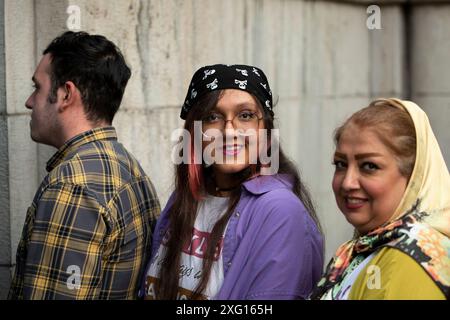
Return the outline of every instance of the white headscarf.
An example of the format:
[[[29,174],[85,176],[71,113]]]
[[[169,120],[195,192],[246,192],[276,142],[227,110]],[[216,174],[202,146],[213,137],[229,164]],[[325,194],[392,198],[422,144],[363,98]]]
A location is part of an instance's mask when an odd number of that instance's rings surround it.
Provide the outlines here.
[[[450,175],[439,146],[431,127],[429,120],[425,112],[416,104],[410,101],[405,101],[392,99],[399,103],[399,107],[403,107],[409,114],[413,120],[416,132],[416,156],[414,168],[405,192],[398,207],[390,220],[392,221],[397,219],[406,213],[419,198],[419,210],[426,212],[430,215],[425,218],[423,222],[428,224],[433,228],[450,238]]]

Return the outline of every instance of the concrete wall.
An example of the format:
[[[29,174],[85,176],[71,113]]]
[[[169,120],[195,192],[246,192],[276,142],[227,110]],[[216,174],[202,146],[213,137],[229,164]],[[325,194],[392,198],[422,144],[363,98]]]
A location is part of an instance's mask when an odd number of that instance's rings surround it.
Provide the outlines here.
[[[351,237],[352,229],[337,209],[331,189],[333,144],[332,135],[334,128],[353,112],[365,106],[375,97],[383,96],[412,97],[427,110],[448,163],[450,159],[448,121],[450,110],[450,70],[447,63],[449,49],[450,5],[421,5],[409,11],[404,10],[404,1],[386,2],[391,5],[382,6],[382,30],[369,30],[366,26],[366,1],[238,0],[123,0],[119,1],[97,0],[26,0],[5,0],[0,17],[0,28],[4,28],[4,46],[0,36],[0,48],[5,48],[5,63],[0,55],[0,103],[0,113],[0,200],[7,206],[0,206],[0,297],[5,295],[9,279],[9,267],[14,265],[17,242],[20,236],[26,211],[45,172],[45,163],[55,150],[33,143],[29,137],[29,113],[23,105],[31,90],[31,78],[42,51],[50,40],[66,29],[66,10],[69,5],[78,5],[81,10],[81,30],[106,35],[121,48],[133,71],[121,108],[115,120],[119,138],[138,159],[154,181],[163,205],[172,189],[173,169],[170,160],[172,131],[183,124],[178,115],[192,73],[200,66],[213,63],[245,63],[258,65],[266,72],[279,101],[275,110],[281,130],[282,146],[298,165],[317,205],[327,240],[327,260],[339,245]]]
[[[8,181],[9,177],[8,130],[6,108],[5,65],[5,58],[4,51],[5,47],[4,30],[4,3],[0,1],[0,208],[1,206],[0,213],[0,298],[3,296],[4,292],[8,289],[10,280],[11,249],[10,242],[10,212],[9,185]]]
[[[421,105],[428,115],[435,134],[439,142],[448,167],[450,163],[450,67],[448,61],[450,54],[450,4],[437,6],[427,5],[413,8],[411,15],[411,51],[412,55],[411,80],[411,99]]]

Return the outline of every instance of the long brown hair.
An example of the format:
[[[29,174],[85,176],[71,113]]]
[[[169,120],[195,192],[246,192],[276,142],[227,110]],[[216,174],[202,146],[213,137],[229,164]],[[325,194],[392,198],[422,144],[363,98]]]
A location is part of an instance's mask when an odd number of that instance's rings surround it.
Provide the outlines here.
[[[174,202],[168,213],[170,236],[166,244],[167,250],[161,266],[159,277],[155,287],[157,299],[176,299],[179,285],[179,272],[182,249],[183,245],[191,240],[193,228],[197,212],[198,203],[205,192],[205,185],[211,177],[211,168],[206,168],[200,164],[195,164],[191,160],[189,164],[182,163],[175,167],[175,197]],[[208,241],[206,253],[204,257],[202,274],[198,285],[193,294],[192,299],[200,298],[208,283],[214,259],[214,255],[218,246],[228,221],[240,199],[242,189],[236,188],[231,192],[229,204],[227,211],[214,226]],[[301,181],[299,174],[295,166],[286,156],[280,146],[279,151],[279,173],[291,175],[294,183],[292,191],[302,202],[320,231],[320,224],[316,214],[314,206],[308,191]],[[202,119],[216,106],[224,91],[217,90],[203,96],[188,114],[184,127],[193,137],[194,127],[194,121]],[[270,133],[274,126],[274,113],[262,107],[256,98],[259,109],[264,113],[263,120],[270,139]],[[258,173],[261,166],[257,164],[236,174],[236,181],[243,181],[254,173]],[[194,146],[192,141],[190,155],[192,159]]]

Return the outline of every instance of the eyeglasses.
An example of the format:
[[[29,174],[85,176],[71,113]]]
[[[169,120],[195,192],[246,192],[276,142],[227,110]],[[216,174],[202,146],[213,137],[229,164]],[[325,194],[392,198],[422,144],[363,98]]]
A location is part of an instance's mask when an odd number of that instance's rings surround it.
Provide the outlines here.
[[[241,111],[233,117],[233,119],[226,120],[222,114],[217,112],[213,112],[208,115],[202,119],[202,128],[204,133],[209,129],[216,129],[221,130],[225,129],[226,123],[231,121],[234,128],[244,130],[252,129],[256,129],[259,125],[259,121],[263,119],[263,117],[258,117],[258,114],[256,112],[248,111]]]

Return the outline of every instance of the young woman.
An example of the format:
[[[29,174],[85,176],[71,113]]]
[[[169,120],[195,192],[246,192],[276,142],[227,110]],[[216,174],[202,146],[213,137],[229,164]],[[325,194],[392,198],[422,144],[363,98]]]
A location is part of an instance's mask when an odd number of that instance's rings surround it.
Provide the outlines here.
[[[272,95],[266,76],[260,68],[244,65],[211,65],[199,69],[193,76],[180,117],[185,120],[184,128],[194,138],[201,130],[202,143],[191,142],[182,152],[187,160],[176,166],[175,190],[162,213],[155,230],[153,241],[152,258],[146,272],[143,294],[146,299],[295,299],[307,297],[320,276],[323,262],[323,242],[313,204],[295,168],[272,139],[274,124],[274,114],[272,110]],[[268,135],[269,142],[265,143],[261,132]],[[271,162],[264,161],[261,155],[270,156]],[[270,167],[279,169],[273,174],[268,174]]]
[[[411,102],[392,99],[382,99],[373,102],[367,107],[353,114],[335,133],[336,151],[334,155],[335,172],[332,184],[338,206],[348,220],[356,229],[356,237],[339,248],[311,297],[319,299],[448,299],[450,295],[450,179],[448,170],[426,115],[417,105]]]

